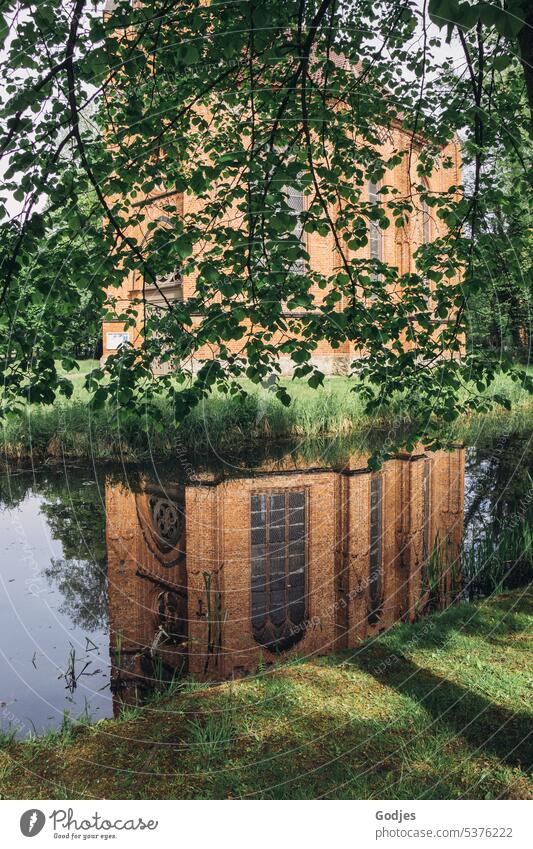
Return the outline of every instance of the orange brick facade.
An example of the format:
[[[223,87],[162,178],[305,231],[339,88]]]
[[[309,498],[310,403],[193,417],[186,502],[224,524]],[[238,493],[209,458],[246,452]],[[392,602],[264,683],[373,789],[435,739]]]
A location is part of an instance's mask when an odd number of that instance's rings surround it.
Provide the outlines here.
[[[189,672],[197,678],[220,679],[242,675],[279,659],[324,654],[339,648],[349,648],[398,621],[413,619],[424,600],[422,580],[424,561],[435,545],[445,546],[447,567],[457,569],[463,528],[464,452],[458,449],[451,453],[413,454],[389,460],[377,474],[368,470],[365,457],[353,457],[343,469],[261,469],[252,476],[224,480],[208,475],[194,483],[161,486],[145,479],[136,493],[109,479],[106,484],[107,538],[109,573],[109,603],[114,691],[118,699],[126,701],[156,678]],[[258,603],[264,604],[264,596],[254,596],[254,532],[254,517],[254,504],[265,502],[289,504],[283,520],[288,530],[280,549],[283,558],[295,544],[305,554],[298,592],[291,597],[291,576],[284,575],[280,604],[270,601],[270,615],[282,623],[290,642],[264,645],[256,630]],[[291,532],[291,516],[305,516],[303,533]],[[291,493],[301,505],[291,512]],[[273,558],[271,554],[270,579],[273,583]]]
[[[382,261],[395,268],[402,275],[415,271],[413,253],[425,241],[430,241],[442,234],[442,224],[430,208],[427,212],[426,226],[420,208],[402,228],[392,226],[380,232],[380,252]],[[329,277],[340,264],[332,235],[323,236],[304,233],[303,237],[309,257],[309,267]],[[318,344],[311,361],[327,374],[346,373],[352,360],[362,353],[349,340],[335,350],[324,340]],[[189,216],[201,210],[203,201],[186,193],[153,201],[146,209],[146,221],[144,225],[130,230],[141,245],[149,234],[149,223],[163,216],[163,206],[173,200],[180,215]],[[447,146],[442,153],[443,160],[447,158],[454,164],[451,168],[437,167],[427,181],[427,189],[436,196],[461,183],[461,165],[459,145],[455,143]],[[416,175],[418,152],[414,143],[412,156],[404,156],[402,163],[386,174],[383,183],[399,193],[398,197],[412,198],[412,181],[418,182]],[[139,305],[137,326],[126,330],[120,321],[106,321],[103,326],[103,360],[116,351],[122,332],[126,341],[135,346],[140,345],[143,310]],[[142,297],[142,286],[139,275],[132,271],[119,289],[111,289],[108,294],[116,300],[114,308],[118,316],[133,300]],[[381,153],[385,160],[395,150],[407,150],[413,143],[412,135],[397,127],[390,131],[388,140],[384,141]],[[195,293],[195,274],[184,276],[179,287],[169,287],[168,299],[175,297],[187,299]],[[216,348],[199,349],[189,363],[183,363],[184,367],[194,370],[200,361],[216,356]],[[346,248],[347,258],[370,256],[370,244],[356,253]],[[316,304],[320,304],[327,292],[315,286],[310,289]],[[280,357],[282,372],[290,373],[292,366],[290,359]],[[235,352],[240,351],[242,342],[231,342],[228,347]],[[333,208],[328,211],[334,221],[337,211]],[[337,306],[339,311],[345,307],[341,300]],[[272,340],[274,345],[281,340],[281,336]],[[415,207],[420,205],[414,196]]]

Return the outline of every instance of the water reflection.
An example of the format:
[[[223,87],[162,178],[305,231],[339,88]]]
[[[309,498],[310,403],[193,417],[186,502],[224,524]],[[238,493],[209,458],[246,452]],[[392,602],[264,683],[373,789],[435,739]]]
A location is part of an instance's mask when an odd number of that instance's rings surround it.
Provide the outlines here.
[[[463,598],[494,592],[503,566],[506,586],[525,585],[532,577],[530,518],[533,504],[531,481],[532,441],[507,436],[485,445],[426,455],[421,451],[391,459],[378,474],[367,471],[367,456],[329,449],[279,453],[248,468],[235,466],[197,472],[193,480],[185,481],[177,466],[154,469],[62,469],[0,477],[0,725],[17,729],[20,735],[60,725],[65,709],[75,717],[86,711],[93,719],[114,714],[122,703],[141,699],[161,683],[189,674],[199,680],[237,677],[279,660],[323,654],[339,648],[352,647],[400,619],[409,620],[463,592]],[[459,553],[464,526],[460,568]]]
[[[23,736],[61,725],[66,711],[74,718],[86,713],[94,720],[112,713],[109,685],[109,635],[107,619],[107,569],[104,510],[101,495],[104,483],[102,476],[96,480],[75,471],[68,478],[64,472],[47,471],[35,476],[25,473],[0,477],[0,728]]]
[[[115,710],[124,702],[134,701],[161,682],[188,673],[200,680],[238,677],[278,659],[314,655],[356,646],[362,639],[377,634],[399,619],[411,620],[431,603],[445,604],[458,590],[459,560],[464,514],[464,451],[415,453],[389,460],[378,473],[367,470],[367,456],[356,455],[338,469],[268,461],[251,473],[230,477],[206,472],[187,485],[142,474],[136,488],[109,475],[105,482],[105,493],[110,649]],[[445,563],[430,594],[428,587],[429,562]]]

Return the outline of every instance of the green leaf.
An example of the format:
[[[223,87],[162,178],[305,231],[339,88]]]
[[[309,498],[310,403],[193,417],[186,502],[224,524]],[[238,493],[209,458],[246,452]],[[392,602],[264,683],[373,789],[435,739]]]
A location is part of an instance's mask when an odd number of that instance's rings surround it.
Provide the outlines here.
[[[513,63],[514,58],[510,53],[505,55],[501,55],[494,58],[493,63],[494,68],[498,70],[503,70]]]
[[[289,395],[284,387],[280,387],[276,392],[276,396],[281,402],[284,406],[288,407],[291,403],[291,399]]]
[[[9,33],[9,25],[4,15],[0,15],[0,48],[4,45],[6,39]]]
[[[311,388],[316,389],[323,384],[324,379],[324,375],[320,372],[316,372],[308,378],[308,383]]]

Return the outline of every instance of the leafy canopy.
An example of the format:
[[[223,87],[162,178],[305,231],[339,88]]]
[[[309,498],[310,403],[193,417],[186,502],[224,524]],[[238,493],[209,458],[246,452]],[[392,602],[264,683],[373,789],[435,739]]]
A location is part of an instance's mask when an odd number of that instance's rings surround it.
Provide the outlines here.
[[[273,389],[285,404],[291,400],[278,378],[280,354],[293,362],[295,375],[318,387],[324,378],[312,358],[322,340],[336,348],[350,341],[360,355],[353,362],[354,385],[374,412],[396,391],[405,393],[413,411],[413,439],[481,403],[480,396],[499,369],[511,366],[500,354],[463,346],[468,302],[483,284],[477,269],[489,249],[481,226],[498,200],[499,187],[491,184],[488,151],[500,150],[513,156],[520,170],[519,184],[528,193],[529,116],[522,56],[515,58],[524,23],[521,6],[405,0],[262,0],[208,3],[197,0],[116,0],[106,11],[84,0],[7,0],[2,4],[4,49],[1,94],[4,189],[1,204],[1,361],[4,408],[14,409],[22,398],[46,402],[73,389],[56,367],[67,349],[69,323],[89,297],[99,310],[135,328],[145,318],[140,348],[122,348],[86,379],[96,407],[113,398],[122,416],[141,409],[156,418],[158,396],[172,397],[178,420],[213,387],[241,393],[243,374],[256,384],[274,375]],[[418,249],[407,273],[367,255],[370,224],[405,240],[424,213],[436,223],[431,241]],[[432,173],[455,167],[450,152],[460,133],[466,179],[464,192],[450,177],[446,190],[430,191]],[[336,258],[329,273],[311,266],[300,232],[319,235]],[[196,283],[190,298],[167,301],[161,281],[177,272]],[[193,377],[184,366],[192,356],[213,352]],[[306,204],[295,225],[290,193],[304,193]],[[135,300],[127,305],[117,297],[126,281],[134,280]],[[369,203],[367,183],[379,184],[378,203]],[[446,37],[460,50],[444,59]],[[160,293],[158,308],[147,304],[148,291]],[[167,375],[154,377],[154,365],[167,367]],[[403,174],[404,188],[396,187],[393,172]]]

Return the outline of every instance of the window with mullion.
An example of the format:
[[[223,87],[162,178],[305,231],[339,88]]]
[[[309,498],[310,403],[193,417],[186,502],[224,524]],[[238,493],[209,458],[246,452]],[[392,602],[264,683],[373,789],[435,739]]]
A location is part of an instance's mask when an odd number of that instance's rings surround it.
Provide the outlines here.
[[[292,233],[305,249],[306,243],[304,228],[303,215],[305,211],[305,196],[302,189],[292,186],[285,186],[284,191],[287,204],[294,218],[294,224]],[[291,264],[289,271],[294,274],[304,275],[306,270],[306,262],[302,257]]]
[[[280,233],[279,242],[283,243],[289,234],[294,236],[305,250],[307,245],[303,217],[306,207],[306,201],[303,189],[297,186],[280,184],[282,178],[276,176],[276,169],[273,167],[269,176],[273,187],[280,195],[287,205],[289,214],[294,221],[285,234]],[[289,274],[302,275],[306,274],[307,263],[305,258],[299,257],[288,265],[283,264],[285,269]],[[259,252],[254,261],[255,268],[259,271],[267,271],[268,265],[268,257]],[[256,179],[251,179],[250,185],[253,196],[262,196],[264,191],[264,183]],[[283,310],[288,313],[296,311],[288,308],[286,301],[283,301]],[[282,151],[277,151],[278,156],[283,157]],[[257,247],[260,247],[259,240],[256,235]],[[257,208],[254,214],[258,214]]]
[[[306,612],[306,516],[305,491],[289,491],[257,494],[251,495],[251,588],[252,630],[256,641],[273,651],[284,650],[291,647],[301,638],[303,631],[296,626],[303,623]]]

